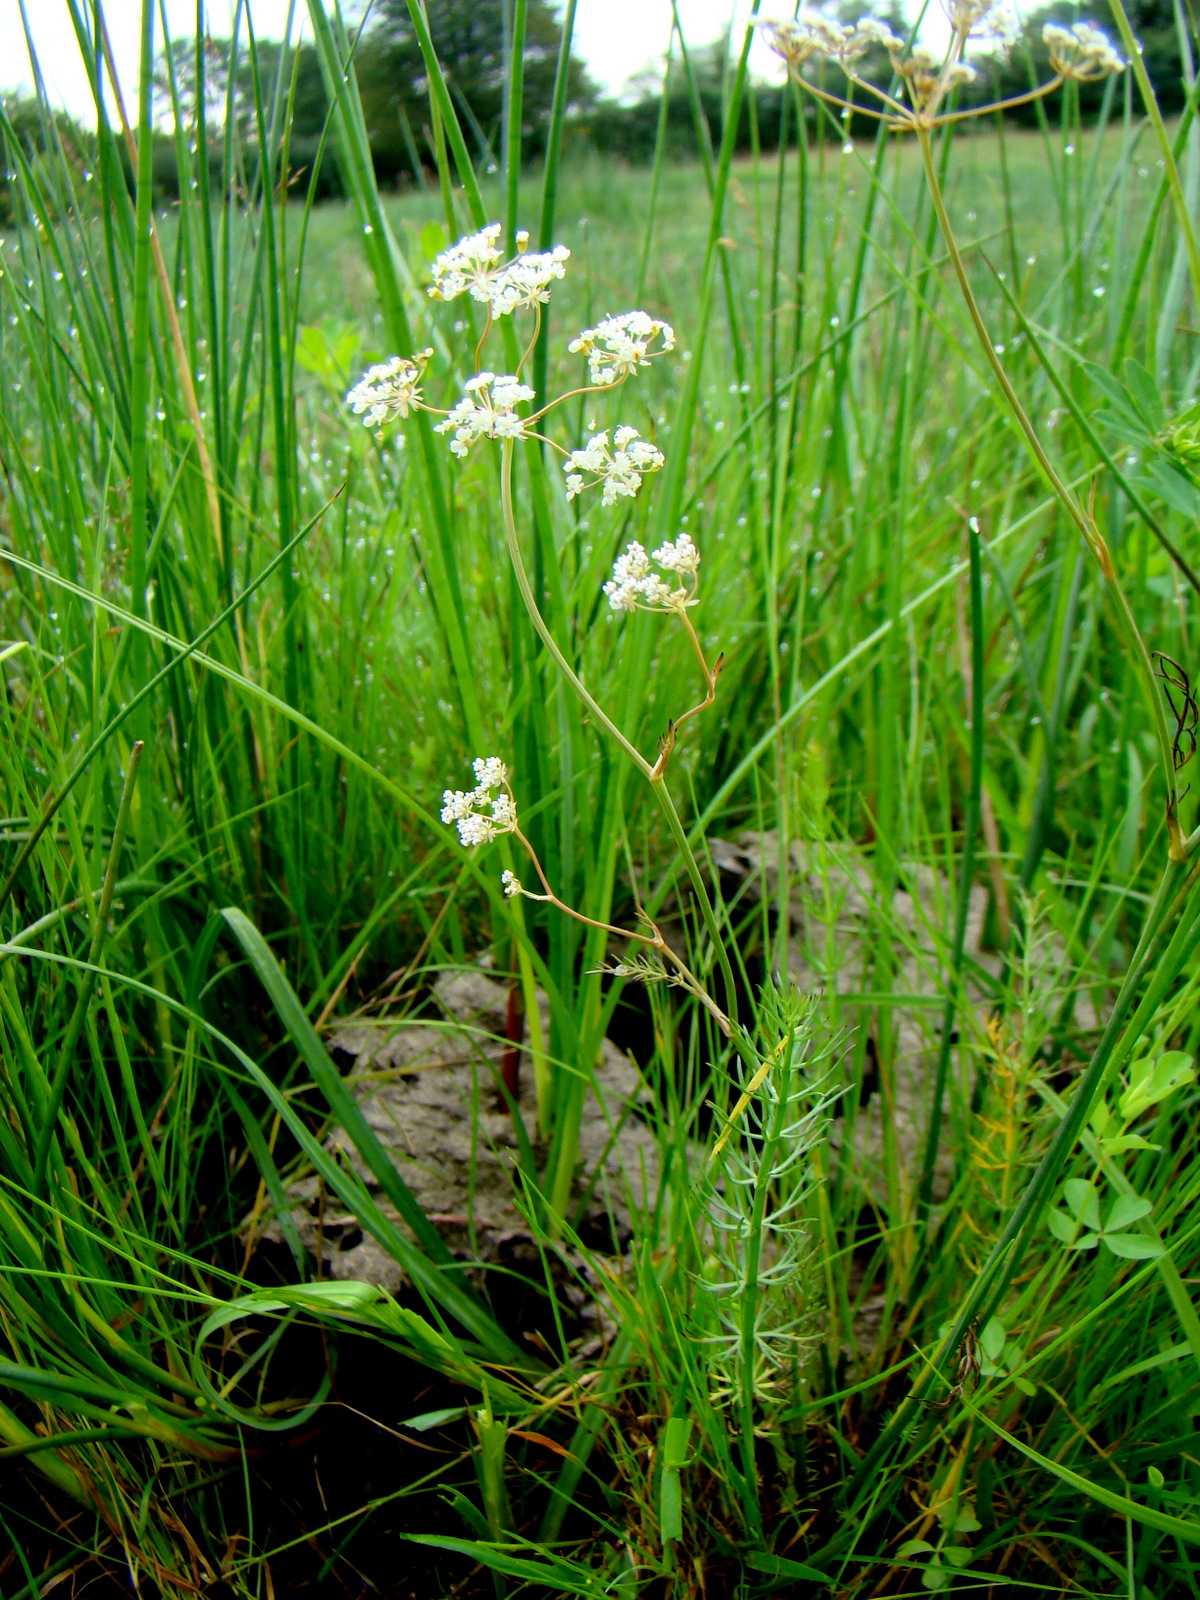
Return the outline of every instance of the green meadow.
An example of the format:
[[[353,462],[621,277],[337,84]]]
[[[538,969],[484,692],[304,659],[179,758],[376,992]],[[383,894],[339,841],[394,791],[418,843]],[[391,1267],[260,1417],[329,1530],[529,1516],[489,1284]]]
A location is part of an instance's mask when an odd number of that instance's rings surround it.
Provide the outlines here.
[[[33,145],[2,115],[13,213],[0,254],[0,1589],[19,1600],[64,1581],[99,1594],[734,1597],[951,1593],[1181,1596],[1200,1592],[1197,1092],[1196,619],[1200,587],[1195,104],[1165,123],[1130,69],[1107,82],[1099,120],[1083,120],[1071,81],[1022,129],[993,115],[844,141],[836,113],[794,82],[784,153],[698,139],[693,159],[634,167],[587,154],[557,103],[546,159],[523,167],[513,138],[487,170],[432,59],[433,164],[399,195],[376,187],[345,30],[316,0],[308,12],[332,104],[325,151],[352,198],[318,205],[290,161],[288,56],[255,74],[252,116],[202,127],[175,101],[179,201],[155,201],[148,93],[80,149],[48,115]],[[429,296],[438,255],[492,221],[571,252],[545,303],[490,322],[478,300]],[[517,371],[553,413],[454,455],[435,426],[476,371]],[[576,335],[635,305],[674,330],[674,344],[618,383],[590,387]],[[603,589],[631,542],[651,552],[687,534],[701,554],[686,599],[617,612]],[[568,494],[559,455],[627,425],[663,455],[632,495]],[[470,849],[439,813],[483,757],[504,761],[520,826]],[[371,364],[428,350],[417,408],[369,429],[344,399]],[[722,85],[731,129],[756,88],[734,35]]]

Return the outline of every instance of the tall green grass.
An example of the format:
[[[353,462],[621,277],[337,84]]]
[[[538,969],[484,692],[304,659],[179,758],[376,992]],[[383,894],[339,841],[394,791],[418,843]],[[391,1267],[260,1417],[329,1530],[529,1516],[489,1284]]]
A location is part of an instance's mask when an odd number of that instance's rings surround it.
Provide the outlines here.
[[[520,3],[498,174],[483,172],[431,50],[426,53],[439,183],[395,198],[375,189],[346,19],[313,0],[308,15],[333,105],[324,158],[341,162],[352,202],[316,209],[288,172],[289,58],[264,75],[246,18],[233,48],[253,67],[254,135],[178,122],[179,206],[155,213],[147,176],[152,105],[102,114],[95,151],[69,148],[47,112],[48,154],[30,158],[4,128],[20,213],[0,253],[0,338],[5,724],[0,1166],[5,1591],[33,1593],[52,1568],[130,1573],[170,1594],[221,1570],[234,1593],[263,1594],[303,1533],[343,1571],[372,1521],[283,1530],[246,1454],[330,1414],[324,1361],[293,1378],[298,1318],[405,1353],[470,1408],[435,1476],[455,1514],[430,1586],[484,1569],[542,1592],[747,1592],[803,1585],[895,1593],[1010,1581],[1056,1592],[1194,1593],[1196,1372],[1194,1090],[1184,1082],[1138,1116],[1143,1146],[1112,1150],[1074,1093],[1085,1062],[1115,1120],[1135,1051],[1196,1051],[1193,868],[1175,868],[1161,896],[1165,792],[1141,681],[1080,538],[1029,458],[957,294],[916,150],[886,135],[848,151],[792,102],[798,147],[734,160],[732,128],[754,91],[741,38],[729,45],[726,135],[683,168],[602,168],[576,147],[560,93],[544,168],[520,170]],[[622,544],[690,531],[703,551],[699,633],[727,662],[715,708],[687,729],[670,780],[736,968],[740,1018],[768,1050],[792,1013],[760,988],[802,953],[824,978],[797,1046],[710,1166],[706,1156],[746,1070],[705,1016],[673,994],[631,995],[599,977],[604,939],[498,892],[502,858],[466,857],[435,813],[479,753],[510,760],[526,825],[559,895],[598,921],[629,920],[635,898],[683,926],[693,966],[721,989],[715,950],[660,814],[557,676],[521,604],[504,549],[498,456],[455,467],[423,417],[377,442],[340,404],[368,360],[433,345],[429,397],[452,404],[482,325],[424,294],[429,260],[447,240],[491,219],[573,249],[534,357],[539,390],[571,385],[570,335],[637,300],[677,326],[679,351],[622,394],[622,415],[663,447],[667,470],[623,511],[564,503],[554,462],[530,444],[516,467],[521,539],[540,610],[575,672],[642,751],[652,751],[693,671],[685,644],[647,615],[611,622],[599,591]],[[1187,216],[1188,132],[1156,122],[1128,74],[1090,128],[1065,95],[1034,134],[996,128],[946,139],[934,158],[988,332],[1058,474],[1094,506],[1132,615],[1150,647],[1192,664],[1196,506],[1183,481],[1149,475],[1115,409],[1136,358],[1171,411],[1193,398]],[[522,1144],[521,1193],[546,1258],[604,1273],[615,1329],[598,1353],[571,1349],[569,1318],[535,1347],[422,1216],[323,1046],[325,1026],[405,973],[406,1007],[484,949],[536,1019],[535,986],[549,997],[549,1033],[531,1040],[543,1110]],[[603,1035],[634,1016],[666,1180],[619,1263],[589,1253],[570,1203],[576,1135]],[[403,1264],[414,1292],[400,1307],[326,1283],[286,1225],[284,1266],[249,1260],[238,1233],[259,1189],[272,1209],[304,1166]],[[923,941],[941,993],[924,1009],[931,1072],[914,1155],[895,1118],[908,932],[892,899],[932,866],[942,888]],[[803,1154],[805,1245],[777,1292],[758,1280],[787,1242],[766,1224],[787,1149]],[[876,889],[866,940],[838,949],[835,870],[844,845],[869,860]],[[1070,1248],[1085,1184],[1153,1209],[1092,1251]],[[749,830],[772,838],[762,890],[720,877],[705,841]],[[985,883],[997,977],[963,954],[970,882]],[[751,1195],[741,1252],[714,1247],[722,1178]],[[330,1119],[341,1123],[405,1227],[322,1144]],[[70,0],[79,49],[103,98],[100,13]],[[885,1106],[878,1173],[851,1155],[872,1093]],[[794,1322],[799,1339],[781,1368],[758,1361],[755,1331]],[[979,1367],[930,1375],[955,1320]],[[794,895],[826,938],[799,952],[785,912]],[[798,880],[791,844],[824,867],[829,901]],[[143,57],[162,47],[161,15],[145,3]],[[1019,1248],[982,1273],[989,1251],[1020,1223]],[[687,32],[676,31],[671,74],[691,74]],[[836,1040],[837,1080],[815,1066]]]

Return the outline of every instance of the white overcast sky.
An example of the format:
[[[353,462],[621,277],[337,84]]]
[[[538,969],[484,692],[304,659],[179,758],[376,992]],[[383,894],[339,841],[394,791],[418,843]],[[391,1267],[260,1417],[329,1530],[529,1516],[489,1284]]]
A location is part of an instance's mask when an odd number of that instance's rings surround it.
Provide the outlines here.
[[[671,0],[578,0],[574,46],[604,90],[619,92],[628,78],[649,64],[662,60],[671,28]],[[55,100],[81,116],[90,113],[90,97],[64,0],[26,0],[26,11],[48,91]],[[104,8],[125,93],[132,101],[136,88],[141,0],[108,0]],[[28,86],[31,76],[19,0],[0,0],[0,90]],[[748,11],[748,0],[679,0],[684,36],[693,44],[703,44],[721,35],[733,14],[740,23]],[[281,37],[289,9],[288,0],[250,0],[250,11],[259,37]],[[182,36],[195,31],[196,0],[166,0],[167,19],[174,34]],[[206,0],[208,28],[214,36],[228,33],[234,0]],[[754,66],[762,76],[782,76],[774,57],[756,44]],[[305,0],[297,0],[294,9],[298,25],[303,26],[308,12]],[[791,14],[790,3],[763,9],[768,14]]]

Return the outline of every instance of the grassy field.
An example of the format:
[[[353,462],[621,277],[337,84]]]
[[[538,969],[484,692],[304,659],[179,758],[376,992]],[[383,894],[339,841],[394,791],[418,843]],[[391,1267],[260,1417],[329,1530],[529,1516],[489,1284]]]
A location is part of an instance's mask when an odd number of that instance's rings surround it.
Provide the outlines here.
[[[699,149],[693,164],[625,170],[571,149],[547,170],[478,175],[460,160],[436,73],[449,154],[423,193],[376,194],[348,76],[334,118],[351,203],[280,205],[287,83],[262,83],[255,140],[227,139],[217,187],[180,119],[181,204],[154,212],[135,106],[127,187],[116,122],[93,152],[8,148],[19,212],[0,251],[0,436],[4,698],[0,1017],[0,1585],[20,1600],[64,1574],[97,1592],[630,1596],[1015,1592],[1160,1597],[1198,1593],[1200,1349],[1196,1201],[1194,747],[1196,370],[1195,130],[1154,123],[1129,72],[1114,82],[1101,127],[1079,126],[1068,84],[1035,132],[952,124],[930,140],[943,221],[915,138],[807,138],[783,160]],[[580,329],[635,305],[674,325],[677,344],[615,391],[574,396],[545,425],[560,448],[627,422],[666,457],[633,499],[567,498],[550,448],[481,440],[460,464],[422,412],[373,433],[343,403],[368,363],[430,347],[424,401],[448,409],[480,366],[510,372],[534,321],[523,312],[487,333],[477,304],[428,297],[432,258],[461,235],[497,219],[572,250],[526,369],[540,397],[576,389],[586,366],[565,347]],[[499,1138],[517,1227],[489,1247],[480,1213],[421,1209],[412,1147],[383,1136],[362,1097],[397,1076],[333,1047],[363,1019],[474,1061],[473,1100],[458,1116],[474,1182]],[[696,646],[722,668],[713,704],[681,728],[662,783],[658,743],[705,687],[678,615],[612,612],[602,586],[630,540],[652,549],[686,531],[699,547]],[[467,851],[438,812],[485,756],[508,763],[523,833],[566,907],[501,893],[502,869],[537,883],[516,835]],[[393,1295],[336,1274],[323,1250],[325,1216],[391,1263]],[[644,912],[688,966],[683,986],[629,977]],[[444,985],[483,963],[503,1009],[465,1029]],[[636,1065],[639,1088],[603,1138],[613,1046]],[[339,34],[309,7],[331,81],[340,81]],[[316,1250],[294,1207],[303,1184],[318,1210]],[[600,1126],[604,1172],[580,1156]],[[753,94],[732,58],[728,94]]]

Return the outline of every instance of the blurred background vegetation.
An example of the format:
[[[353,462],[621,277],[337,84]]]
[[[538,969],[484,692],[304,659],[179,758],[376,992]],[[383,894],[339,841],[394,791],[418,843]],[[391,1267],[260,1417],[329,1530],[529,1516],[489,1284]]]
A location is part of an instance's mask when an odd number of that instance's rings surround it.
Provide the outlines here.
[[[602,94],[577,56],[571,57],[564,148],[568,158],[596,154],[630,164],[652,163],[663,117],[663,153],[671,160],[695,158],[698,140],[711,149],[720,141],[727,90],[728,42],[723,38],[674,60],[668,83],[653,66],[632,79],[621,97]],[[378,0],[358,36],[354,59],[377,183],[385,189],[425,188],[436,182],[438,134],[430,127],[428,82],[405,0]],[[431,0],[426,8],[432,37],[461,121],[473,143],[472,155],[484,171],[500,164],[508,8],[465,0]],[[292,101],[287,133],[287,158],[292,184],[305,183],[317,169],[316,199],[345,197],[345,177],[315,47],[303,42],[286,48]],[[558,10],[549,0],[530,0],[527,11],[522,146],[526,161],[543,158],[551,115],[560,33]],[[1127,9],[1162,110],[1169,115],[1182,109],[1192,66],[1190,47],[1178,30],[1171,0],[1134,0]],[[1046,20],[1073,22],[1079,13],[1069,0],[1056,0],[1028,12],[1009,59],[984,58],[978,84],[962,98],[963,107],[1016,95],[1052,75],[1040,33]],[[247,53],[231,51],[228,39],[208,41],[205,89],[210,128],[232,115],[251,165],[255,130],[253,81]],[[787,86],[763,83],[740,106],[736,152],[778,149]],[[175,38],[159,61],[156,88],[169,105],[172,81],[182,109],[190,111],[196,92],[195,40]],[[3,97],[10,130],[30,157],[46,156],[47,127],[33,96],[18,92]],[[155,196],[159,204],[179,199],[179,172],[174,135],[163,128],[154,149]],[[84,166],[95,161],[95,135],[64,112],[54,121],[54,135]],[[284,45],[265,39],[256,45],[262,81],[274,80]],[[1071,85],[1085,119],[1098,114],[1106,84]],[[900,35],[910,31],[903,8],[894,1],[874,10]],[[1013,122],[1032,126],[1047,115],[1042,103],[1019,106],[1006,114]],[[890,71],[883,51],[863,68],[864,76],[885,84]],[[810,104],[807,110],[810,137],[835,137]],[[9,179],[0,180],[0,222],[13,219]],[[850,21],[870,8],[844,0],[838,11]],[[222,157],[215,135],[208,158],[215,178]],[[854,119],[852,133],[870,131],[865,119]],[[323,139],[331,159],[317,160]]]

